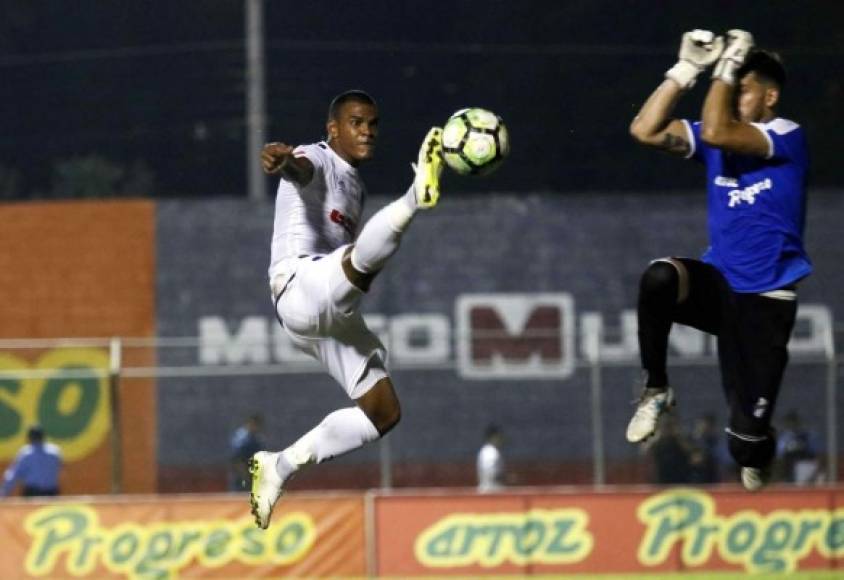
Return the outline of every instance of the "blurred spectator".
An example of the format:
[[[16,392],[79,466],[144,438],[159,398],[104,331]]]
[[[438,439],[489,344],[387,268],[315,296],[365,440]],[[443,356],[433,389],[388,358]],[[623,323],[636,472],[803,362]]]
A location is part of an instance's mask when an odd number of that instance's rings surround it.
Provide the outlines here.
[[[6,496],[10,494],[19,480],[22,484],[22,495],[27,497],[40,496],[54,496],[59,494],[59,477],[62,466],[61,450],[56,445],[44,441],[45,436],[44,431],[39,425],[34,425],[29,428],[28,435],[28,443],[20,449],[13,462],[5,472],[1,495]]]
[[[697,483],[701,484],[716,483],[721,480],[720,468],[722,448],[722,438],[716,427],[715,416],[711,413],[706,413],[696,418],[690,439],[689,464],[689,483]]]
[[[231,438],[231,468],[229,488],[234,491],[242,491],[247,488],[247,484],[251,479],[248,469],[248,460],[256,453],[266,446],[260,437],[263,421],[261,414],[252,414],[244,424],[236,429]]]
[[[780,479],[802,485],[817,483],[823,479],[821,466],[819,438],[815,432],[805,427],[796,411],[790,410],[783,419],[783,428],[778,438],[777,451]]]
[[[646,445],[646,450],[651,454],[654,464],[654,482],[659,484],[672,485],[690,483],[690,445],[681,432],[678,422],[673,414],[664,414],[659,420],[659,426],[654,436]]]
[[[484,493],[498,490],[504,487],[504,463],[501,448],[503,441],[503,436],[497,425],[489,425],[486,430],[484,443],[478,453],[477,460],[478,491]]]

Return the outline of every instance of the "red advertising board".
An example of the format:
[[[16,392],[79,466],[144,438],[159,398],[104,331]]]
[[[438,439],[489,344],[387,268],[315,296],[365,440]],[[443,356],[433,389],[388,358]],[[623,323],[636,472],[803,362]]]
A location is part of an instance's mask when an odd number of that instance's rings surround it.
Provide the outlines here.
[[[375,497],[378,574],[397,577],[441,575],[592,573],[725,570],[774,573],[839,567],[844,551],[844,509],[840,490],[826,489],[775,489],[754,495],[737,489],[710,491],[688,488],[656,490],[580,493],[539,493],[535,490],[488,495],[388,495]]]

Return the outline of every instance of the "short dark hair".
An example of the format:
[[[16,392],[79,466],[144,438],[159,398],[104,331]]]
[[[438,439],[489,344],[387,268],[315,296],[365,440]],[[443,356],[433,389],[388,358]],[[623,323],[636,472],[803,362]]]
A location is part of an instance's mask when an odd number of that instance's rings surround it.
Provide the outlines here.
[[[36,424],[31,426],[28,430],[28,439],[31,443],[35,443],[42,442],[44,438],[44,432],[43,428],[39,425]]]
[[[501,435],[501,430],[499,426],[495,424],[490,424],[486,427],[485,434],[485,438],[488,439]]]
[[[759,49],[754,49],[750,53],[744,63],[738,70],[735,77],[739,79],[752,72],[763,79],[776,84],[780,89],[785,86],[786,78],[786,72],[780,56],[776,52]]]
[[[328,109],[328,120],[337,120],[340,108],[347,102],[357,102],[377,106],[375,100],[366,92],[361,90],[353,89],[344,92],[334,97],[331,102]]]

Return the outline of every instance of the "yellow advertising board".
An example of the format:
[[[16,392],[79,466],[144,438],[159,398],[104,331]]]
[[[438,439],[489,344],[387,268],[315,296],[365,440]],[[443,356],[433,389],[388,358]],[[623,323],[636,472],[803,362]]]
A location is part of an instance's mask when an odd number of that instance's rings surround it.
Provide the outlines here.
[[[149,201],[97,201],[11,203],[0,206],[0,247],[4,248],[0,263],[4,275],[0,276],[0,339],[34,339],[155,336],[155,205]],[[63,493],[105,493],[111,490],[112,454],[109,437],[112,421],[106,373],[109,361],[108,347],[0,349],[0,472],[9,464],[26,440],[27,428],[36,422],[43,426],[49,440],[60,447],[66,464],[59,483]],[[148,379],[133,379],[131,385],[122,384],[119,390],[122,432],[122,490],[128,492],[155,492],[157,483],[155,382]],[[126,364],[154,367],[154,351],[123,353]]]
[[[298,577],[361,576],[365,574],[363,496],[333,495],[291,498],[278,509],[268,530],[257,529],[249,512],[248,497],[242,494],[238,497],[221,495],[211,496],[171,497],[136,496],[125,500],[58,500],[48,503],[34,503],[21,500],[0,503],[0,578],[91,578],[164,579],[193,576],[239,578],[288,575]]]

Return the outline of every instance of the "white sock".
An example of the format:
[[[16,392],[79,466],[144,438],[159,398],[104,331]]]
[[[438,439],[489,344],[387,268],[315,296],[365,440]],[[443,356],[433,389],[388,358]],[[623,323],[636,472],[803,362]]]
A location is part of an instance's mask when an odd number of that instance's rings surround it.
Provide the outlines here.
[[[379,432],[359,407],[351,407],[332,412],[324,418],[322,422],[281,453],[276,467],[283,482],[303,466],[314,463],[320,463],[354,450],[379,437]]]
[[[412,212],[414,212],[418,209],[417,204],[417,199],[415,189],[415,183],[413,183],[408,189],[404,195],[401,199],[408,205]]]
[[[372,273],[380,271],[399,246],[403,232],[407,229],[416,211],[414,189],[412,185],[405,195],[382,208],[371,217],[364,226],[356,241],[351,254],[351,263],[356,270],[363,273]]]

